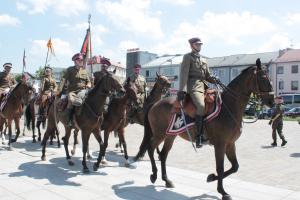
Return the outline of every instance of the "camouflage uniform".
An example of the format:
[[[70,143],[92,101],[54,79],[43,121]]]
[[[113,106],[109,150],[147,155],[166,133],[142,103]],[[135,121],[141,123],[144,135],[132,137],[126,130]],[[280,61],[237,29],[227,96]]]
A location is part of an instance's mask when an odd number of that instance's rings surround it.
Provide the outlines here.
[[[275,146],[277,146],[277,137],[276,130],[279,136],[282,141],[281,147],[282,146],[284,146],[287,142],[285,139],[284,135],[282,134],[283,124],[283,115],[284,111],[283,106],[282,104],[276,104],[275,109],[272,115],[272,117],[269,123],[271,126],[272,124],[272,133],[273,143],[270,145]]]
[[[146,92],[146,81],[145,77],[139,74],[138,75],[134,74],[130,76],[130,81],[134,83],[135,83],[135,84],[137,88],[137,96],[138,108],[143,108],[144,100],[145,102]]]

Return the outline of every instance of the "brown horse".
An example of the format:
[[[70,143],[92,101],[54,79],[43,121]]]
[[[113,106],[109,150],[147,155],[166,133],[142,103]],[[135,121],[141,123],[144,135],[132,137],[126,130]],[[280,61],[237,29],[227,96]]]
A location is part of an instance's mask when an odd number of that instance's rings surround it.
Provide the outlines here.
[[[93,133],[101,148],[102,141],[100,133],[100,127],[103,120],[103,110],[105,101],[107,97],[111,91],[115,91],[124,93],[124,90],[122,86],[114,75],[108,72],[106,72],[102,79],[98,82],[94,88],[88,93],[83,103],[80,107],[77,107],[74,116],[74,123],[75,127],[68,127],[67,113],[56,109],[56,105],[59,100],[55,100],[55,101],[50,107],[48,117],[48,123],[47,128],[42,141],[42,155],[41,159],[44,160],[46,159],[45,153],[46,143],[49,137],[56,129],[58,121],[62,122],[65,128],[64,144],[66,155],[69,165],[75,165],[71,160],[68,148],[69,138],[71,134],[71,130],[74,128],[80,129],[82,133],[82,143],[83,159],[82,163],[83,167],[83,172],[88,174],[89,170],[86,164],[86,155],[88,148],[88,144],[89,138],[91,133]],[[99,154],[100,157],[100,151]]]
[[[19,136],[20,132],[20,124],[19,122],[23,112],[23,105],[29,104],[28,103],[30,98],[33,91],[32,87],[25,82],[26,81],[21,81],[21,82],[17,84],[15,88],[8,94],[5,105],[3,106],[0,117],[0,129],[2,132],[3,126],[3,125],[7,119],[7,121],[9,132],[9,141],[8,143],[10,149],[11,147],[11,143],[16,142]],[[12,138],[12,121],[15,120],[17,132],[15,138]]]
[[[125,140],[124,131],[126,120],[126,110],[127,106],[133,104],[137,104],[137,89],[134,83],[130,82],[130,78],[128,78],[125,83],[124,88],[126,92],[124,96],[121,98],[112,98],[108,106],[108,110],[107,111],[104,115],[104,119],[100,129],[104,131],[104,143],[102,147],[101,145],[100,155],[101,153],[100,158],[96,164],[94,170],[96,170],[105,154],[108,143],[109,136],[111,132],[116,131],[117,131],[120,141],[120,142],[124,149],[125,165],[125,166],[129,166],[127,150],[127,145]]]
[[[274,101],[274,96],[272,93],[272,87],[266,73],[261,66],[260,60],[258,59],[255,66],[248,67],[228,85],[221,95],[223,103],[220,114],[214,119],[208,123],[205,123],[205,133],[210,143],[214,146],[215,152],[216,167],[217,175],[211,173],[207,178],[208,182],[218,180],[218,184],[217,188],[218,192],[222,194],[222,199],[227,200],[231,199],[231,196],[226,193],[223,187],[223,179],[233,173],[237,172],[239,166],[236,155],[235,143],[241,133],[242,119],[245,108],[251,94],[254,93],[261,97],[263,103],[271,107]],[[166,135],[166,132],[173,108],[173,104],[177,101],[174,97],[162,99],[151,107],[146,115],[145,122],[145,134],[150,140],[141,147],[140,151],[148,151],[152,167],[152,174],[149,178],[153,184],[157,178],[157,167],[153,156],[154,154],[154,150],[160,143],[164,142],[162,150],[160,154],[161,162],[162,178],[165,182],[167,187],[174,187],[173,183],[168,179],[166,171],[166,159],[176,137],[177,136]],[[224,172],[224,158],[225,154],[232,165],[230,169]],[[189,141],[187,134],[184,133],[179,136]],[[191,131],[193,140],[195,140],[195,128]]]

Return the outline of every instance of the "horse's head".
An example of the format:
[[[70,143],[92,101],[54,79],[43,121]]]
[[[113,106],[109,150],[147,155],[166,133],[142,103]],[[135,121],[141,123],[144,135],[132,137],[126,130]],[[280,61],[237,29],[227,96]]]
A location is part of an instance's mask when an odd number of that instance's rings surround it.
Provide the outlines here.
[[[120,83],[118,79],[113,73],[109,72],[103,72],[105,73],[100,82],[101,85],[103,85],[103,89],[107,91],[105,92],[116,92],[122,95],[126,94],[125,93],[125,91],[123,87]]]
[[[254,71],[255,77],[255,82],[253,92],[260,98],[261,98],[263,104],[268,105],[266,106],[272,107],[274,103],[274,94],[272,86],[269,78],[267,72],[267,70],[262,67],[260,59],[258,58],[256,61],[256,70]]]
[[[157,85],[161,87],[164,92],[164,93],[171,87],[171,83],[166,76],[160,75],[156,72],[156,81]]]
[[[27,105],[29,102],[31,98],[34,91],[34,90],[30,83],[29,83],[25,81],[21,81],[15,88],[14,91],[16,92],[16,96],[18,96],[21,100],[23,104]]]
[[[133,103],[137,105],[138,104],[137,99],[137,94],[138,90],[135,83],[130,81],[130,77],[128,77],[125,83],[124,87],[126,91],[126,93],[128,96],[128,97]]]

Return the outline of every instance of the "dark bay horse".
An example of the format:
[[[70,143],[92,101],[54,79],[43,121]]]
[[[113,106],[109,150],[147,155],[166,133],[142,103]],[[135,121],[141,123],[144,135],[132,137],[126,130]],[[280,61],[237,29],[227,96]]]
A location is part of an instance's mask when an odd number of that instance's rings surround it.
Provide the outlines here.
[[[86,164],[86,154],[88,149],[88,145],[90,134],[93,133],[96,139],[99,144],[99,157],[100,155],[100,148],[102,144],[102,141],[100,133],[100,127],[103,120],[103,116],[104,104],[106,99],[110,94],[110,92],[115,91],[123,93],[125,92],[123,86],[119,83],[117,79],[112,73],[106,72],[102,79],[101,79],[91,91],[89,91],[83,103],[80,107],[77,107],[74,116],[74,127],[68,127],[67,113],[64,111],[60,111],[56,109],[57,99],[50,107],[48,117],[48,121],[47,128],[42,141],[42,154],[41,159],[45,161],[46,157],[45,154],[46,144],[49,137],[56,129],[59,121],[63,123],[65,130],[64,144],[66,155],[69,165],[73,165],[75,164],[71,161],[71,157],[69,153],[68,146],[69,138],[71,134],[71,130],[74,128],[81,130],[82,136],[82,143],[83,159],[82,163],[83,167],[83,172],[88,174],[89,170]]]
[[[9,141],[8,143],[10,149],[11,147],[11,143],[16,142],[19,136],[20,132],[20,126],[19,122],[23,112],[23,105],[29,104],[28,103],[30,98],[33,91],[33,88],[25,81],[20,81],[15,87],[8,95],[6,100],[6,104],[3,107],[0,116],[0,130],[2,131],[4,123],[5,123],[6,119],[7,121],[9,132]],[[17,130],[15,138],[12,138],[12,121],[15,120],[16,124],[16,128]]]
[[[228,85],[221,95],[223,103],[220,114],[214,119],[208,123],[205,123],[205,132],[210,143],[214,146],[215,152],[216,167],[217,175],[211,174],[207,177],[207,181],[209,182],[217,180],[218,182],[217,190],[222,195],[222,200],[230,200],[231,196],[224,191],[223,184],[223,179],[233,173],[237,172],[239,166],[237,161],[235,143],[241,134],[242,119],[245,108],[251,94],[252,93],[256,94],[262,99],[262,103],[272,107],[274,100],[274,96],[272,93],[272,87],[269,79],[265,71],[262,69],[260,60],[257,58],[256,65],[247,68]],[[166,159],[176,137],[177,136],[166,135],[166,132],[173,109],[173,104],[177,101],[175,97],[169,97],[161,100],[152,106],[146,115],[145,122],[145,133],[150,140],[142,146],[141,151],[148,151],[152,167],[152,174],[149,178],[153,184],[157,178],[157,167],[153,156],[154,154],[154,150],[160,143],[164,142],[162,150],[160,154],[161,162],[162,178],[165,182],[167,187],[175,187],[167,176],[166,167]],[[224,160],[225,154],[232,165],[230,169],[224,172]],[[184,139],[188,140],[188,134],[184,133],[180,135]],[[194,140],[195,140],[195,127],[191,132]]]
[[[37,128],[38,132],[38,141],[41,141],[41,124],[43,128],[45,128],[47,120],[47,111],[48,111],[47,107],[40,110],[41,109],[40,106],[36,105],[36,103],[37,97],[35,97],[31,99],[28,105],[25,109],[25,113],[26,123],[27,129],[32,131],[33,144],[34,143],[36,143],[35,127]],[[59,148],[60,146],[60,141],[58,133],[56,130],[54,134],[50,136],[50,142],[51,146],[53,144],[53,140],[55,136],[56,135],[58,146]],[[40,114],[36,115],[36,107],[38,107],[39,113]],[[52,102],[53,99],[49,99],[48,105],[50,105]],[[43,114],[43,116],[40,115]]]
[[[125,91],[126,91],[124,96],[120,98],[112,98],[108,106],[108,110],[107,111],[104,115],[104,119],[100,129],[104,131],[104,142],[102,146],[101,145],[100,158],[98,161],[95,165],[94,170],[96,170],[105,155],[106,150],[110,133],[114,131],[117,131],[120,141],[120,142],[123,147],[124,151],[125,162],[125,166],[129,166],[127,150],[127,145],[125,140],[124,131],[126,120],[126,110],[127,106],[133,104],[137,104],[137,89],[135,85],[135,84],[130,81],[130,78],[127,78],[126,82],[124,86]]]

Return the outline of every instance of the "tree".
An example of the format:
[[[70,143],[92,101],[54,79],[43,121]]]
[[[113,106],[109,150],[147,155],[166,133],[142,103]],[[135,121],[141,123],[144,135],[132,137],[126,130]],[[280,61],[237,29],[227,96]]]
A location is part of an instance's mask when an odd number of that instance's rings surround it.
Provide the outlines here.
[[[44,74],[44,67],[41,66],[36,70],[35,75],[36,79],[42,80],[41,79],[43,78]]]
[[[19,73],[15,75],[15,80],[18,82],[20,82],[22,78],[22,74],[20,73]]]

